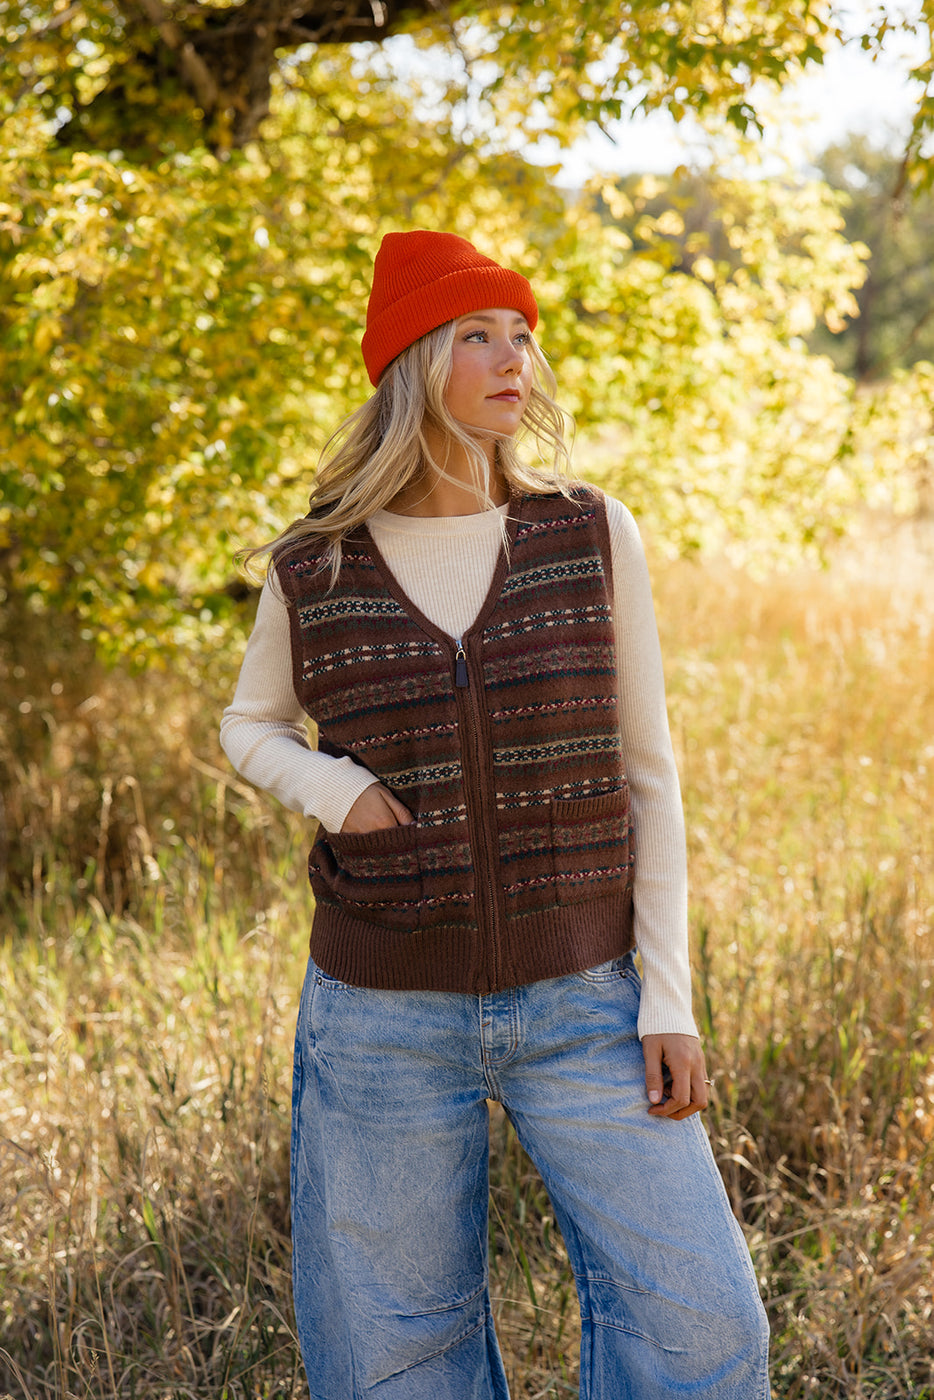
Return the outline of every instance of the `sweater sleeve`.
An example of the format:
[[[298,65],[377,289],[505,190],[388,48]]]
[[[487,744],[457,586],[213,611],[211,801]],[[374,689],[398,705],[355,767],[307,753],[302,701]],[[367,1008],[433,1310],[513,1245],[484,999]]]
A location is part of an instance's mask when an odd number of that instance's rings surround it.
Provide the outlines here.
[[[643,992],[638,1034],[665,1033],[697,1034],[692,1012],[687,926],[687,876],[684,822],[679,782],[669,732],[661,655],[646,559],[634,518],[619,501],[606,497],[614,577],[614,625],[620,689],[620,722],[624,761],[631,790],[635,836],[634,931],[643,966]]]
[[[233,701],[223,712],[220,731],[221,745],[236,770],[251,783],[271,793],[287,807],[319,820],[328,831],[339,831],[354,801],[377,777],[348,757],[338,758],[317,752],[309,743],[305,715],[293,688],[290,631],[287,604],[268,581],[260,598],[254,629],[248,642]]]

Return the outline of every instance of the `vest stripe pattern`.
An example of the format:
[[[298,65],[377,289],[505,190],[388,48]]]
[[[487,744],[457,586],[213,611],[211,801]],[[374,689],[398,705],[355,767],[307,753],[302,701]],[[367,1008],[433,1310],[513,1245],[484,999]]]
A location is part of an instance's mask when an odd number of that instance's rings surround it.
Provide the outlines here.
[[[580,486],[570,495],[516,495],[510,500],[508,538],[481,613],[463,638],[460,663],[457,643],[425,618],[403,592],[363,526],[344,544],[340,577],[334,589],[316,541],[303,541],[277,563],[277,574],[290,607],[294,684],[300,702],[317,723],[320,750],[353,759],[373,772],[413,812],[413,824],[360,835],[319,831],[308,864],[316,905],[311,938],[311,955],[329,974],[349,983],[395,989],[487,992],[580,970],[631,949],[633,852],[629,796],[619,737],[609,538],[602,494]]]

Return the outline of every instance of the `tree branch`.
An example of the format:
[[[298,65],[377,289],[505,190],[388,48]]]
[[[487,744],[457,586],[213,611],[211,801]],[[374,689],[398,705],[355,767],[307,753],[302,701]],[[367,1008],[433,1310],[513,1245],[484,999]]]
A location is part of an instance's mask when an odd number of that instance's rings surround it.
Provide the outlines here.
[[[220,93],[217,83],[192,42],[167,13],[160,0],[132,0],[156,29],[166,46],[178,56],[181,73],[208,118],[218,107]]]
[[[198,47],[204,54],[212,45],[255,33],[258,24],[274,29],[277,47],[290,47],[302,43],[346,43],[368,40],[380,41],[389,35],[404,9],[398,0],[302,0],[271,6],[268,0],[247,0],[234,12],[227,9],[213,11],[202,5],[191,6],[185,15],[202,40]],[[413,0],[404,6],[406,14],[438,14],[438,7],[434,0]]]

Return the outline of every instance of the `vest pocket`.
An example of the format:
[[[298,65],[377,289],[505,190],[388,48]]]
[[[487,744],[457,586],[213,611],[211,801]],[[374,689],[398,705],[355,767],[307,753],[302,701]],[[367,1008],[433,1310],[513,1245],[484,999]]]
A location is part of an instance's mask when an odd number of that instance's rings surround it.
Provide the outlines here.
[[[345,834],[320,831],[309,857],[309,875],[316,902],[341,906],[358,917],[388,928],[410,929],[418,925],[423,888],[418,856],[417,823],[410,823],[368,833]]]
[[[628,783],[617,789],[590,797],[569,799],[551,798],[552,844],[555,868],[557,903],[571,904],[609,894],[617,887],[631,883],[633,866],[630,800]]]

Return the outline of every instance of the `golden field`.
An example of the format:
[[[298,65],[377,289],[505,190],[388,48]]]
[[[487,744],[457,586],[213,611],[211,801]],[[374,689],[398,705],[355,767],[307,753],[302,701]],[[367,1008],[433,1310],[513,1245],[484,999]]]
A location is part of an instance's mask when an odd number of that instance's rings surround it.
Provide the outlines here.
[[[15,718],[0,742],[6,806],[0,983],[0,1391],[24,1400],[281,1400],[306,1394],[289,1312],[287,1167],[291,1037],[309,915],[303,825],[237,782],[216,748],[216,718],[233,685],[231,663],[220,659],[197,679],[106,674],[40,621],[22,627],[4,665]],[[745,1228],[772,1323],[774,1397],[934,1398],[934,1028],[934,581],[929,532],[870,521],[828,568],[755,579],[725,567],[655,561],[653,572],[689,833],[696,999],[716,1088],[708,1126],[737,1213]],[[576,1301],[546,1197],[501,1114],[494,1112],[491,1244],[501,1338],[514,1397],[576,1396]]]

